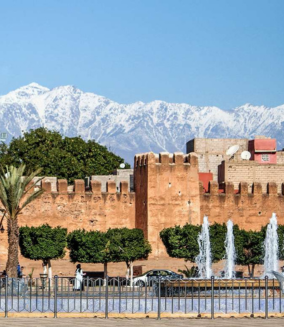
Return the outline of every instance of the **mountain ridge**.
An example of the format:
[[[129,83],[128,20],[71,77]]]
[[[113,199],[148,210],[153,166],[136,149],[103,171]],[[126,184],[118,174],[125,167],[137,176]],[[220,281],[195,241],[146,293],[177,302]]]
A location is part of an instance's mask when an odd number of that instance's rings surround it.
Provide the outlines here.
[[[185,151],[185,145],[187,141],[195,137],[225,138],[252,138],[256,135],[264,135],[277,138],[278,149],[284,147],[283,133],[284,119],[284,104],[276,107],[256,106],[248,103],[230,110],[223,110],[215,106],[194,106],[184,103],[168,103],[159,99],[148,103],[140,101],[128,104],[121,104],[103,96],[88,92],[84,92],[72,85],[60,86],[50,89],[34,82],[8,93],[8,94],[0,96],[0,132],[8,132],[9,138],[21,136],[24,131],[42,126],[49,129],[56,130],[66,136],[75,136],[80,135],[85,139],[94,139],[98,142],[107,146],[110,150],[123,157],[132,164],[134,154],[150,151],[156,152],[165,151]]]

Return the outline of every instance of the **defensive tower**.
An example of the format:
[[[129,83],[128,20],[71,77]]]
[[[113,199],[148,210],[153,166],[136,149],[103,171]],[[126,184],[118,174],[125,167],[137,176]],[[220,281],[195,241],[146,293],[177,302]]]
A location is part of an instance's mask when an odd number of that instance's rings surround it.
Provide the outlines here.
[[[173,154],[165,153],[155,154],[151,152],[136,155],[134,162],[134,178],[136,201],[136,215],[135,224],[137,228],[141,228],[152,245],[152,257],[162,257],[167,255],[164,247],[160,239],[159,232],[165,228],[188,223],[196,224],[200,224],[200,200],[198,170],[198,157],[193,153],[185,155],[179,152]]]

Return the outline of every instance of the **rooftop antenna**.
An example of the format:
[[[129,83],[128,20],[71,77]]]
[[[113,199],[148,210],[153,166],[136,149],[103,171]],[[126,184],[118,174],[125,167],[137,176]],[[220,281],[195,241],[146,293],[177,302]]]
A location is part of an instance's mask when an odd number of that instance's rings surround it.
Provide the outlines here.
[[[235,153],[239,150],[239,145],[235,145],[231,146],[226,152],[226,155],[230,156],[229,160],[230,160],[234,157]]]
[[[248,151],[243,151],[241,154],[241,158],[244,160],[249,160],[251,157],[251,153]]]

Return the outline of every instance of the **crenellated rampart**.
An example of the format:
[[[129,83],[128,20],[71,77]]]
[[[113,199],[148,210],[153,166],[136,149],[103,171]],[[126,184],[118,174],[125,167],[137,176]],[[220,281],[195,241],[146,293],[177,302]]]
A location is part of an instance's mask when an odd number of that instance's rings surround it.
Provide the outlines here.
[[[87,188],[84,180],[75,180],[74,185],[68,186],[67,179],[58,179],[58,180],[54,177],[46,177],[41,182],[36,184],[35,187],[42,187],[45,191],[45,193],[51,193],[55,195],[58,194],[66,194],[70,195],[79,194],[99,194],[97,193],[106,194],[108,193],[113,194],[134,194],[128,191],[128,181],[124,181],[120,182],[119,192],[117,190],[116,183],[113,179],[106,182],[106,192],[102,192],[102,184],[100,181],[92,180],[91,179],[90,184]]]
[[[119,193],[117,190],[115,181],[107,181],[106,186],[107,192],[101,192],[102,186],[101,182],[93,180],[90,181],[90,187],[86,189],[84,180],[75,180],[73,189],[68,188],[67,180],[63,179],[57,179],[55,191],[50,178],[45,178],[42,182],[42,187],[45,191],[41,198],[31,203],[23,212],[19,220],[20,224],[37,225],[44,223],[48,223],[53,226],[60,225],[69,229],[68,231],[81,228],[92,230],[99,230],[104,231],[110,228],[118,228],[126,226],[130,228],[134,228],[135,204],[135,194],[128,191],[128,181],[121,182]]]
[[[148,263],[152,262],[151,268],[157,268],[157,262],[167,262],[168,256],[159,236],[161,230],[177,225],[194,224],[200,224],[204,215],[208,216],[211,223],[215,222],[224,223],[230,218],[242,228],[258,230],[267,223],[273,211],[277,213],[279,224],[284,224],[284,184],[282,184],[280,193],[276,183],[268,183],[265,189],[261,183],[254,183],[252,187],[245,182],[240,183],[238,191],[234,189],[233,183],[229,182],[224,184],[224,189],[220,192],[217,182],[210,182],[208,194],[203,192],[203,188],[199,181],[198,159],[195,153],[185,154],[178,152],[171,154],[163,152],[158,155],[151,152],[136,155],[134,161],[134,182],[135,192],[128,192],[128,182],[121,182],[119,187],[114,180],[109,180],[104,188],[99,180],[90,180],[86,187],[84,180],[75,180],[74,185],[68,186],[67,180],[47,177],[33,187],[36,188],[42,187],[45,191],[43,195],[28,206],[19,217],[19,225],[37,226],[47,223],[54,227],[59,226],[67,228],[69,232],[76,229],[96,230],[105,231],[110,228],[141,228],[152,246],[150,261],[144,263],[144,270],[149,269]],[[6,261],[7,249],[7,232],[0,235],[0,272],[2,263]],[[68,266],[68,272],[73,271],[68,256],[57,264],[64,270]],[[19,259],[33,268],[33,263]],[[4,226],[7,231],[6,220]],[[160,266],[161,269],[169,266]],[[106,192],[101,191],[106,188]],[[182,268],[183,263],[178,268]]]
[[[251,190],[251,192],[247,182],[241,182],[237,193],[234,189],[234,185],[231,181],[224,184],[224,193],[218,193],[218,182],[210,182],[208,193],[204,193],[203,190],[202,185],[200,185],[200,208],[201,216],[206,215],[209,217],[210,222],[214,222],[223,223],[230,219],[241,227],[247,229],[258,230],[269,222],[269,219],[274,211],[277,215],[279,224],[284,224],[284,184],[282,184],[281,193],[277,193],[277,184],[274,182],[267,183],[267,186],[264,190],[261,183],[254,183]]]
[[[90,181],[90,189],[86,189],[84,180],[76,180],[71,191],[67,184],[67,180],[57,180],[54,178],[45,178],[40,185],[35,185],[35,187],[41,187],[46,190],[43,195],[31,203],[25,208],[19,218],[19,226],[39,226],[46,223],[53,227],[60,226],[68,229],[68,232],[76,229],[95,230],[105,231],[110,228],[120,228],[124,227],[135,228],[135,194],[132,192],[128,192],[128,182],[121,182],[120,192],[117,192],[115,181],[107,181],[107,192],[101,192],[101,183],[97,181]],[[7,250],[7,232],[0,235],[0,272],[3,268],[1,263],[6,262]],[[69,268],[73,265],[68,265],[69,259],[67,255],[65,262]],[[4,224],[5,231],[7,231],[7,225],[5,219]],[[20,263],[26,262],[22,257]],[[32,261],[29,265],[33,266]]]

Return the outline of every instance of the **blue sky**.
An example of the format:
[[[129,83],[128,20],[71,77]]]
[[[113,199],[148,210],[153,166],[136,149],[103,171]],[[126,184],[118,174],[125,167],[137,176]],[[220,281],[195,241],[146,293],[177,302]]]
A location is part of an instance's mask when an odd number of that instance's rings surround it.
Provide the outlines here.
[[[227,110],[248,102],[257,105],[276,106],[284,103],[284,1],[238,0],[171,0],[76,0],[18,0],[0,0],[0,94],[4,94],[23,85],[35,82],[51,88],[56,86],[71,84],[83,90],[100,94],[121,103],[130,103],[136,101],[148,102],[157,99],[172,102],[183,102],[195,105],[215,105]]]

